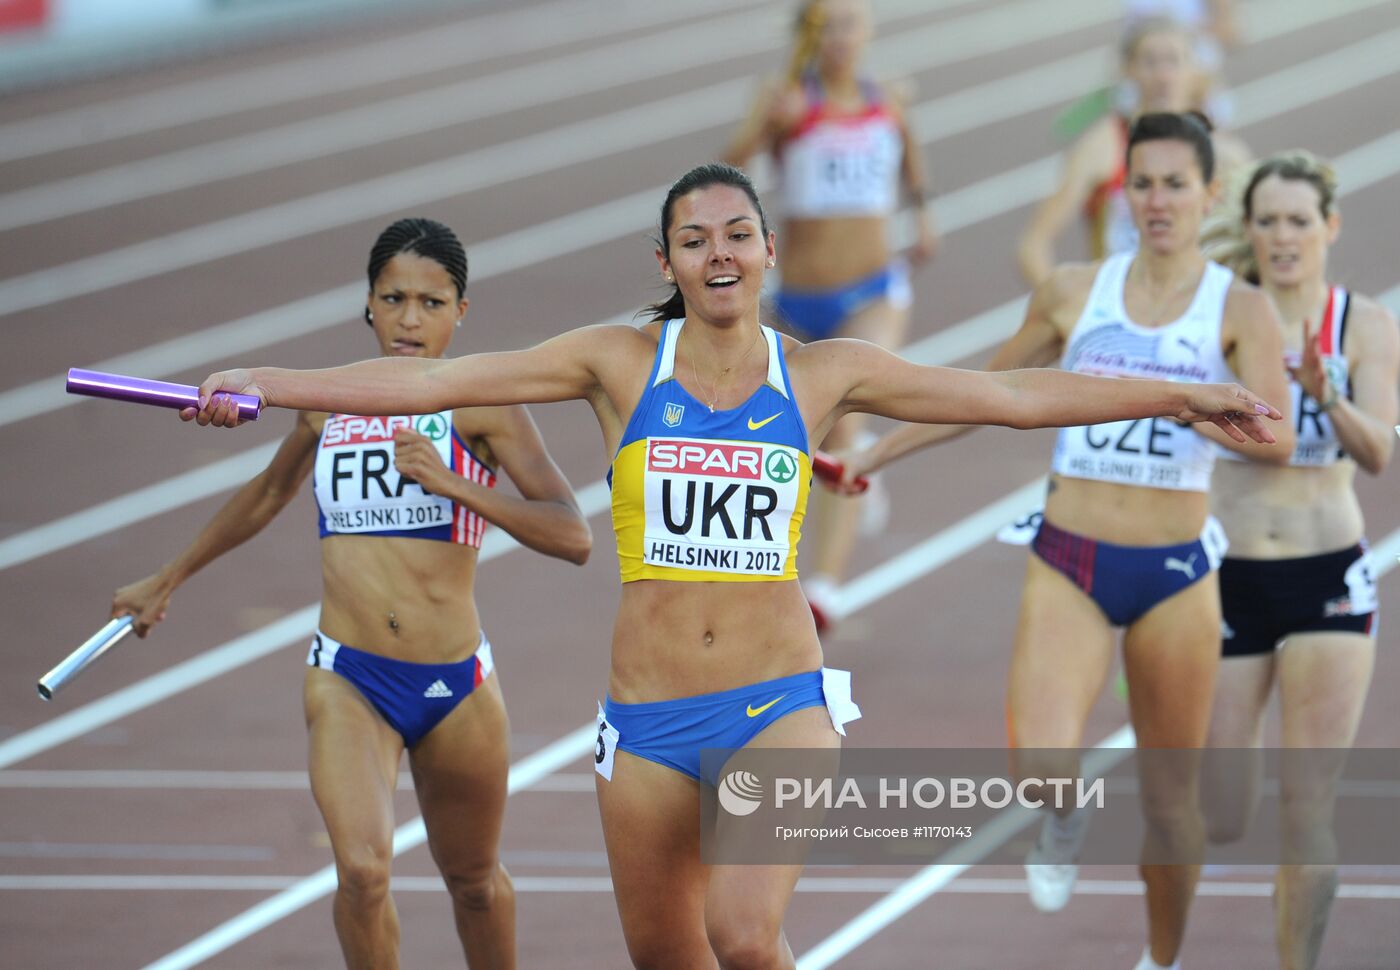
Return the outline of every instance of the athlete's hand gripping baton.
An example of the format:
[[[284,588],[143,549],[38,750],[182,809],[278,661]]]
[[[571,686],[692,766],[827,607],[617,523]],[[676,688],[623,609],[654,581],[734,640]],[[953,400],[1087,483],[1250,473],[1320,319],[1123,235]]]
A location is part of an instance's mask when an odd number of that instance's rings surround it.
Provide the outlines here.
[[[818,451],[813,454],[812,463],[812,469],[815,476],[819,479],[830,484],[835,485],[840,483],[845,473],[845,466],[843,462],[826,453]],[[862,493],[868,488],[869,484],[867,477],[862,475],[855,478],[850,484],[856,493]]]
[[[37,689],[41,698],[48,701],[60,690],[132,631],[134,619],[130,614],[110,621],[55,667],[38,680]]]
[[[122,401],[182,409],[200,407],[198,387],[75,368],[68,370],[66,389],[68,393],[99,397]],[[227,395],[237,407],[239,421],[251,421],[258,417],[263,402],[255,395],[220,392],[214,396]]]

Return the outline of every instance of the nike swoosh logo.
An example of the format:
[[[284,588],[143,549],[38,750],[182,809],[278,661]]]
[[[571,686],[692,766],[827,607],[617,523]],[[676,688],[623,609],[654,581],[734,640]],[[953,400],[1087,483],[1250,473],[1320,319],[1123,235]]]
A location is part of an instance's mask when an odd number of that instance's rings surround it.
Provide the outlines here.
[[[773,415],[760,421],[756,422],[750,417],[747,422],[748,429],[752,431],[757,431],[780,416],[785,412],[780,412]]]
[[[756,717],[769,709],[784,698],[786,695],[784,694],[761,706],[756,709],[751,705],[746,706],[747,716],[751,718]]]

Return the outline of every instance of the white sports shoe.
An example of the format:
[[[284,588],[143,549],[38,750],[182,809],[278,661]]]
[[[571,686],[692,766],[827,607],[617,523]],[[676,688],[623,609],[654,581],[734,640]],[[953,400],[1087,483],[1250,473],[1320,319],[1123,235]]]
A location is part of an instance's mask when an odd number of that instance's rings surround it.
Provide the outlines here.
[[[1135,965],[1134,970],[1180,970],[1180,963],[1179,959],[1170,965],[1165,967],[1155,962],[1150,953],[1150,948],[1146,948],[1139,962]]]
[[[1088,821],[1087,812],[1081,809],[1063,819],[1051,813],[1044,821],[1039,838],[1027,857],[1025,868],[1030,899],[1037,910],[1044,912],[1057,912],[1065,907],[1072,895],[1079,868],[1075,861],[1087,835]]]

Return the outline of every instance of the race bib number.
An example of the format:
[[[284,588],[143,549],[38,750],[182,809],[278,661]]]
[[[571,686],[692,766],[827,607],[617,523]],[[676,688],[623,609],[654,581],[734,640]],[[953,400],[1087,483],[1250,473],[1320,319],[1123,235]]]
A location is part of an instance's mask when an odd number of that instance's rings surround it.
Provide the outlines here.
[[[830,211],[857,210],[886,210],[894,207],[893,195],[902,154],[902,142],[890,126],[829,124],[818,128],[790,150],[788,176],[798,183],[794,188],[798,196],[806,199],[815,207]]]
[[[1344,577],[1348,592],[1350,615],[1361,615],[1375,611],[1379,608],[1375,574],[1370,552],[1367,551],[1348,567]]]
[[[450,412],[415,416],[372,417],[332,415],[326,423],[316,461],[316,491],[328,530],[337,533],[359,533],[396,530],[410,530],[451,525],[454,510],[450,500],[425,492],[417,482],[398,473],[394,466],[394,433],[401,429],[413,429],[430,439],[446,467],[451,467],[451,435]]]
[[[644,478],[645,514],[642,560],[653,565],[710,572],[777,576],[784,574],[789,554],[789,529],[800,491],[801,459],[795,448],[751,442],[659,438],[648,440]]]
[[[594,756],[596,772],[609,782],[612,776],[619,732],[606,721],[603,706],[599,702],[597,716],[598,733],[596,737]]]
[[[1176,460],[1177,434],[1194,433],[1179,426],[1171,419],[1155,417],[1114,422],[1068,429],[1066,434],[1078,437],[1062,470],[1072,476],[1141,486],[1172,489],[1182,487],[1184,470]]]
[[[1012,522],[1001,528],[996,535],[997,542],[1011,545],[1028,546],[1033,542],[1043,522],[1044,514],[1042,509],[1038,508],[1020,516]]]

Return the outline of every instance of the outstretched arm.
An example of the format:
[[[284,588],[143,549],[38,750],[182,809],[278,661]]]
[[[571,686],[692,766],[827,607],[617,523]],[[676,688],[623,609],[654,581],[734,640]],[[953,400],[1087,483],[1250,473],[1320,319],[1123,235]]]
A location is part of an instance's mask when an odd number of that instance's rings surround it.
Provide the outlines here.
[[[1021,328],[996,351],[986,367],[990,371],[1043,367],[1053,362],[1061,353],[1063,342],[1060,331],[1052,320],[1052,308],[1060,299],[1060,278],[1057,274],[1038,286],[1032,295]],[[842,485],[876,471],[893,461],[916,451],[957,438],[982,426],[977,424],[913,424],[903,425],[887,433],[866,448],[840,456],[847,469]]]
[[[1200,384],[1096,377],[1043,368],[990,373],[915,365],[877,347],[852,341],[841,351],[850,356],[852,372],[859,376],[846,397],[845,408],[913,422],[997,425],[1021,429],[1077,426],[1161,416],[1191,423],[1209,421],[1223,430],[1232,440],[1272,443],[1275,439],[1261,418],[1281,419],[1281,413],[1241,386],[1233,384]]]
[[[633,329],[614,325],[583,328],[567,332],[526,350],[435,360],[408,358],[379,358],[334,368],[311,370],[264,368],[220,372],[210,376],[200,386],[202,409],[181,411],[181,418],[230,428],[238,423],[237,414],[219,390],[259,395],[265,406],[368,415],[419,414],[460,407],[552,402],[590,397],[599,387],[598,369],[610,343],[609,331]]]
[[[155,624],[164,618],[168,602],[179,585],[207,564],[260,532],[291,500],[311,470],[318,436],[307,415],[301,414],[293,430],[283,442],[267,468],[240,488],[215,514],[185,550],[151,576],[120,588],[113,595],[111,617],[130,615],[135,617],[135,632],[143,638]]]

